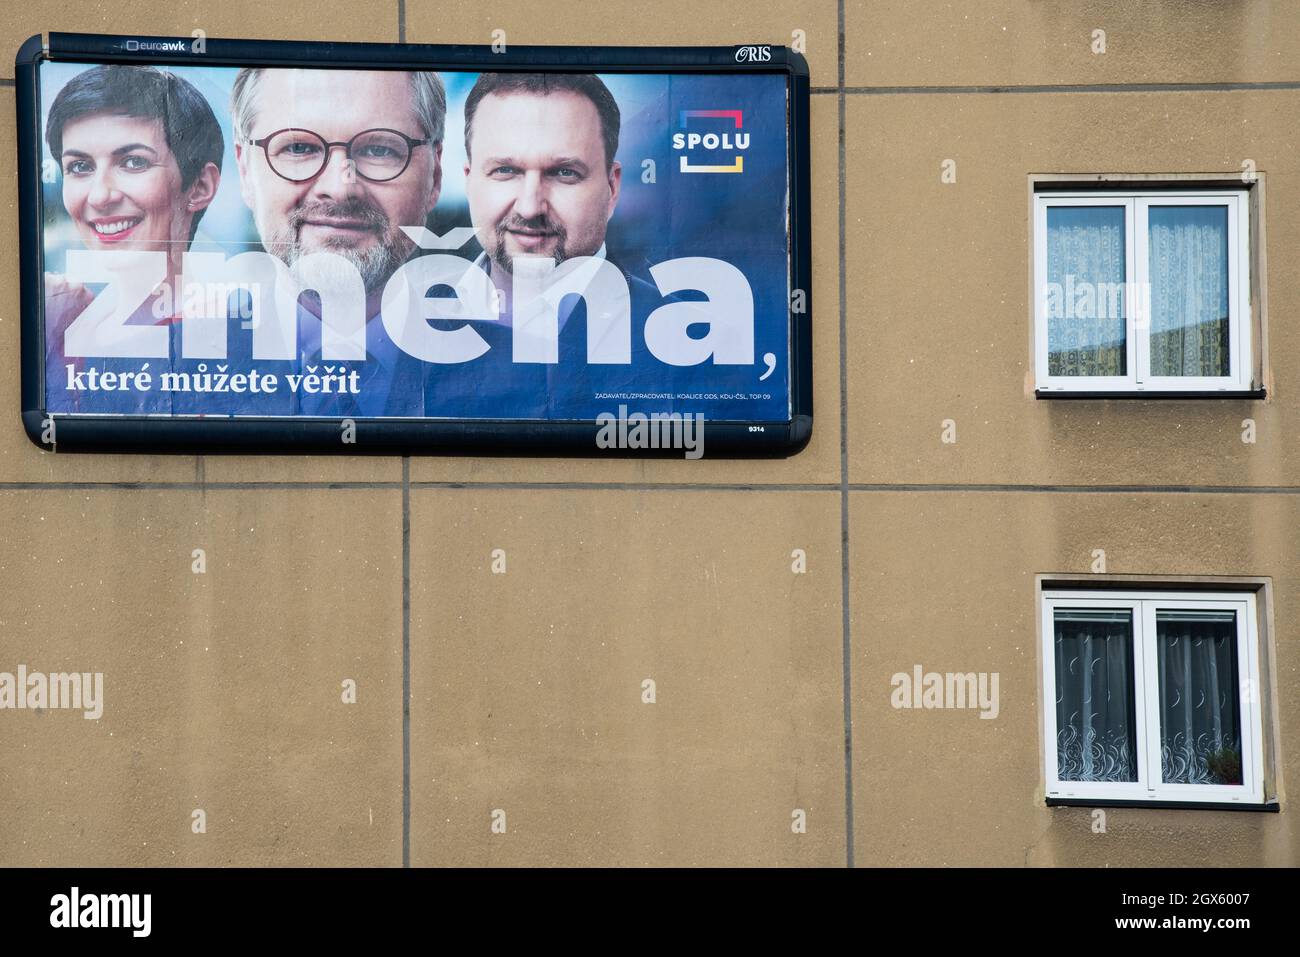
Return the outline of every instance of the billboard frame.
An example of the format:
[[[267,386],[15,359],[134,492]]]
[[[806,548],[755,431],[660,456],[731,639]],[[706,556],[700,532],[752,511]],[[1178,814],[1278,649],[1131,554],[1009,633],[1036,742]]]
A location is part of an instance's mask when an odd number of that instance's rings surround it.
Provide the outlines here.
[[[48,47],[39,34],[23,43],[15,59],[18,165],[21,319],[21,413],[27,436],[47,451],[212,454],[300,453],[379,454],[627,455],[640,457],[682,454],[668,449],[597,449],[598,423],[591,421],[403,418],[355,418],[355,442],[340,442],[342,418],[277,416],[181,418],[122,414],[49,414],[45,408],[44,274],[41,107],[38,74],[41,62],[125,63],[159,66],[243,66],[413,70],[711,74],[784,74],[787,78],[790,291],[802,291],[803,310],[789,312],[789,421],[707,420],[707,454],[712,457],[784,457],[805,448],[812,433],[812,317],[809,134],[810,84],[806,58],[786,47],[749,44],[726,47],[611,47],[509,46],[500,53],[487,46],[355,43],[204,38],[201,51],[194,52],[193,38],[50,33]]]

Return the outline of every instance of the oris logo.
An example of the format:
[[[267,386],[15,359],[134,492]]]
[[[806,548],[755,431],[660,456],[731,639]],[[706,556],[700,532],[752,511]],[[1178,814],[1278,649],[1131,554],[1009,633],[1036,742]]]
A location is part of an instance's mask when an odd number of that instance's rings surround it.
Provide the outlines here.
[[[771,59],[771,46],[742,46],[737,49],[735,56],[736,62],[769,62]]]

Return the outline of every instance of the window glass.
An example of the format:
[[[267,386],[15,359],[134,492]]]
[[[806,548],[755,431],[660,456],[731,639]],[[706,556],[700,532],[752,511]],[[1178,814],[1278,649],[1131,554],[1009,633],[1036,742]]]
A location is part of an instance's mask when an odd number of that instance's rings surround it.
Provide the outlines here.
[[[1127,374],[1126,328],[1123,293],[1126,267],[1125,206],[1050,206],[1047,210],[1047,286],[1045,293],[1048,322],[1048,352],[1049,374],[1056,376],[1122,376]]]
[[[1126,609],[1062,609],[1055,611],[1055,651],[1058,777],[1062,780],[1085,781],[1138,781],[1133,662],[1133,611]]]
[[[1229,611],[1156,610],[1162,780],[1167,783],[1225,785],[1242,784],[1240,707],[1235,612]]]
[[[1148,230],[1151,315],[1150,328],[1150,371],[1153,376],[1229,377],[1230,373],[1229,331],[1228,207],[1211,205],[1149,207]]]

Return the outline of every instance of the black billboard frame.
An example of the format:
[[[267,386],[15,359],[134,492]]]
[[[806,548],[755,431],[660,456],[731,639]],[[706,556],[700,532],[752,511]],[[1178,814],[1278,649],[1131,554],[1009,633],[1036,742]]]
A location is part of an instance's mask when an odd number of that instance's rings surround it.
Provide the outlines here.
[[[810,83],[806,58],[787,47],[747,44],[730,47],[605,47],[511,46],[497,53],[489,46],[360,43],[205,38],[198,52],[192,38],[55,33],[31,36],[18,50],[15,65],[18,164],[21,319],[21,407],[25,432],[37,446],[47,451],[206,454],[429,454],[681,456],[680,450],[596,449],[597,422],[579,421],[356,418],[354,442],[341,442],[343,418],[250,416],[176,419],[153,416],[50,414],[44,408],[43,262],[39,64],[43,61],[180,65],[398,69],[563,72],[780,73],[788,77],[790,290],[802,292],[804,309],[790,312],[790,419],[785,423],[708,420],[706,456],[735,458],[791,456],[807,446],[812,430],[811,253],[809,135]]]

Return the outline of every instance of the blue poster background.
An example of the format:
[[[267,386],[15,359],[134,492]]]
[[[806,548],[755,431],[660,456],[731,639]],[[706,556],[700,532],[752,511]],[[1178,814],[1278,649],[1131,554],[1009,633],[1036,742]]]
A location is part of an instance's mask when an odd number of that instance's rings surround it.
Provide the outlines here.
[[[586,363],[585,304],[577,297],[564,301],[558,364],[511,362],[511,330],[485,321],[470,324],[491,346],[484,356],[458,365],[417,361],[385,340],[378,322],[367,327],[368,360],[341,364],[319,361],[319,330],[304,313],[299,360],[253,359],[250,332],[232,304],[225,360],[181,358],[182,321],[168,320],[170,355],[162,359],[63,357],[59,333],[69,317],[55,323],[47,309],[46,395],[49,412],[113,415],[403,417],[510,420],[592,420],[599,414],[626,411],[701,413],[709,420],[785,421],[789,414],[789,300],[786,78],[774,75],[603,75],[623,115],[617,160],[623,165],[622,193],[606,235],[607,257],[625,273],[631,294],[632,363],[608,365]],[[754,298],[754,364],[716,364],[711,358],[692,366],[670,366],[649,352],[642,331],[647,316],[662,303],[704,298],[689,291],[663,297],[649,272],[653,265],[686,256],[724,260],[743,272]],[[218,194],[200,224],[192,250],[233,254],[261,249],[253,218],[241,199],[230,125],[229,92],[237,71],[231,68],[170,67],[204,94],[221,124],[227,147]],[[117,373],[143,369],[232,376],[255,369],[281,379],[275,393],[68,389],[70,375],[90,368]],[[463,102],[478,74],[440,73],[448,92],[442,193],[427,226],[438,233],[471,224],[464,186]],[[43,194],[45,271],[62,273],[67,250],[84,248],[63,205],[60,166],[47,152]],[[288,390],[285,378],[343,368],[358,371],[361,388],[356,396]],[[45,63],[40,70],[43,118],[62,85],[89,66]],[[731,149],[675,149],[674,133],[732,134]],[[727,167],[743,156],[743,172],[681,172],[683,156],[690,165]],[[482,250],[475,240],[453,253],[465,257],[467,268]],[[739,130],[732,118],[690,114],[737,110],[743,119]],[[749,135],[743,152],[733,144],[737,132]],[[435,327],[453,329],[465,323],[433,320]],[[691,326],[692,338],[705,334],[706,326]],[[130,323],[158,323],[144,314]],[[426,294],[449,296],[446,286]]]

